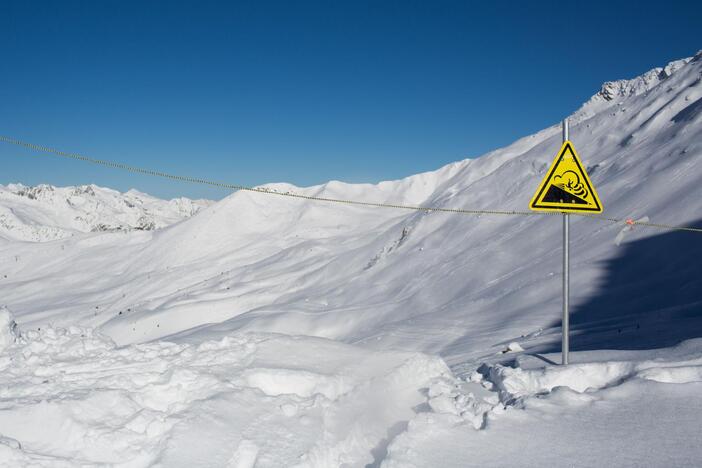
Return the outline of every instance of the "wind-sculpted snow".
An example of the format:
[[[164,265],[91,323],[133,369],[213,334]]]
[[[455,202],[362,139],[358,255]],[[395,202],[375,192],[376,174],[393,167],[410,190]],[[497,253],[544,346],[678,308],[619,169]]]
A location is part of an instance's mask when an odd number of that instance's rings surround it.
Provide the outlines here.
[[[42,242],[65,238],[83,232],[130,230],[151,230],[161,228],[191,216],[210,203],[206,201],[193,201],[185,198],[181,198],[165,201],[134,190],[123,193],[93,185],[73,187],[56,187],[48,185],[29,187],[19,184],[11,184],[7,186],[0,186],[0,237],[16,240]]]
[[[697,396],[702,386],[702,340],[689,341],[673,349],[655,351],[574,353],[571,367],[553,367],[545,363],[556,356],[520,357],[515,366],[487,365],[463,379],[456,379],[440,359],[413,353],[375,352],[322,339],[264,334],[240,334],[196,343],[159,341],[120,348],[93,329],[73,327],[26,332],[0,353],[0,459],[6,466],[225,467],[460,467],[510,464],[519,459],[521,466],[541,466],[570,455],[581,466],[671,465],[692,467],[701,454],[693,428],[702,412]],[[678,449],[650,452],[644,448],[658,443],[659,425]],[[578,437],[571,452],[567,443],[552,444],[556,438]],[[626,430],[633,414],[638,419],[636,430]]]
[[[702,388],[702,338],[686,342],[675,348],[650,351],[620,352],[605,351],[573,354],[574,365],[552,366],[545,361],[559,359],[557,355],[519,357],[515,366],[484,366],[472,375],[463,390],[475,402],[475,395],[489,395],[482,397],[483,423],[479,428],[458,409],[461,396],[430,413],[419,414],[409,422],[407,431],[398,436],[388,448],[388,455],[381,466],[387,468],[518,466],[528,467],[561,466],[595,467],[606,466],[661,466],[696,467],[702,457],[696,427],[702,414],[702,402],[697,396]]]
[[[131,467],[161,466],[176,467],[208,466],[217,467],[301,467],[361,466],[374,461],[388,443],[387,427],[401,426],[415,414],[413,408],[427,401],[424,389],[436,380],[451,381],[451,374],[440,359],[413,353],[380,353],[319,339],[270,335],[234,335],[198,344],[156,342],[117,348],[110,340],[91,329],[72,327],[27,332],[23,338],[0,354],[0,461],[5,466],[108,466]]]

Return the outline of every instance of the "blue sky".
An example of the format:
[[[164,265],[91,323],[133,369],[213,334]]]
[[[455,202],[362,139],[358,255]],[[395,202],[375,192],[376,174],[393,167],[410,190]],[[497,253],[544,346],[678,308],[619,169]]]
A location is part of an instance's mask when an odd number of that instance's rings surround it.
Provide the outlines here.
[[[632,77],[672,60],[694,54],[702,45],[699,26],[702,2],[476,2],[414,1],[282,2],[16,1],[0,0],[0,49],[4,63],[0,75],[0,134],[86,155],[171,172],[248,185],[284,181],[306,186],[334,179],[352,182],[371,182],[399,178],[487,152],[559,121],[592,95],[604,81]],[[48,156],[0,143],[1,183],[72,185],[92,182],[125,191],[133,187],[163,197],[181,196],[221,198],[225,191],[128,174]]]

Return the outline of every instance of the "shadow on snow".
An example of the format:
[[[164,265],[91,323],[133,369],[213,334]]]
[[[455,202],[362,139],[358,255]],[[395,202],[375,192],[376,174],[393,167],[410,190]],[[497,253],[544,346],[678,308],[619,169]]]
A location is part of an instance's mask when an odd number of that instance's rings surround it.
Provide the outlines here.
[[[685,340],[702,336],[702,234],[678,230],[622,244],[622,253],[606,262],[604,275],[595,294],[587,300],[571,309],[571,350],[616,349],[642,350],[671,346]],[[548,346],[552,352],[560,352],[560,343],[554,343]],[[560,319],[552,326],[561,327]]]

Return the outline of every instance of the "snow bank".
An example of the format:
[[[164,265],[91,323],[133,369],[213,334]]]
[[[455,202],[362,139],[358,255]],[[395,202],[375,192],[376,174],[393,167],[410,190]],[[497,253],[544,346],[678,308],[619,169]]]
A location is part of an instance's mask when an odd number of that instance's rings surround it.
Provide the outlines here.
[[[698,466],[702,455],[696,428],[702,415],[702,401],[698,396],[702,388],[702,339],[688,341],[674,348],[651,351],[629,352],[626,360],[607,359],[618,355],[614,352],[571,353],[577,363],[566,366],[545,366],[535,369],[497,365],[483,367],[466,382],[456,387],[444,387],[438,404],[431,404],[435,412],[419,414],[409,422],[407,430],[390,443],[382,468],[501,466],[571,466],[586,467],[609,466]],[[483,425],[474,424],[480,412],[483,417]]]
[[[117,348],[111,340],[91,329],[73,327],[26,332],[25,337],[0,356],[0,466],[54,467],[79,462],[81,466],[145,467],[149,466],[188,467],[196,466],[219,467],[304,467],[363,466],[380,460],[391,437],[402,429],[428,399],[426,389],[437,379],[452,381],[451,373],[441,359],[413,353],[374,352],[321,339],[258,334],[234,335],[197,344],[158,342]]]
[[[681,361],[677,359],[669,362],[659,360],[627,361],[613,361],[582,363],[565,366],[553,366],[532,370],[495,365],[487,369],[487,381],[499,391],[503,402],[512,402],[527,397],[546,394],[559,387],[567,388],[579,393],[596,391],[603,388],[614,386],[633,379],[644,379],[659,382],[683,384],[693,382],[702,382],[702,355]]]
[[[511,401],[518,398],[549,392],[556,387],[567,387],[578,392],[583,392],[589,390],[597,390],[632,374],[634,367],[633,363],[623,362],[604,362],[572,365],[561,367],[550,367],[538,370],[525,370],[518,368],[505,367],[498,365],[490,368],[488,380],[494,384],[501,393],[503,401]]]

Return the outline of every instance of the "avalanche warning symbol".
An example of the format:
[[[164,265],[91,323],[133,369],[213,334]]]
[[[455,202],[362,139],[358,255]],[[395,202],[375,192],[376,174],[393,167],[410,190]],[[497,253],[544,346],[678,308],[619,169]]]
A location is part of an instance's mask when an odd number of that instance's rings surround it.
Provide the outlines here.
[[[573,145],[570,141],[565,141],[530,203],[530,209],[538,211],[580,212],[601,213],[603,209],[602,204],[577,154]]]

